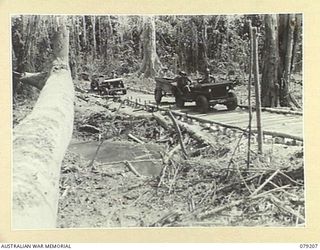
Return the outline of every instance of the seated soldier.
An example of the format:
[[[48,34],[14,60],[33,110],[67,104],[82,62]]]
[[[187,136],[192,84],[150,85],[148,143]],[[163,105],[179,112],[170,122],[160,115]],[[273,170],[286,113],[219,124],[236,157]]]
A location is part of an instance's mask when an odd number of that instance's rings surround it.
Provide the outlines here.
[[[212,78],[214,83],[215,81],[215,80],[213,76],[209,74],[211,73],[210,72],[209,68],[206,68],[204,76],[204,78],[198,82],[201,84],[208,83],[210,83],[210,81]]]
[[[176,77],[175,80],[177,83],[177,87],[181,95],[184,91],[185,93],[186,87],[190,92],[189,86],[191,82],[191,81],[187,76],[187,74],[183,71],[179,71],[179,76]]]
[[[117,78],[117,75],[115,71],[112,71],[111,74],[111,79],[113,79]]]

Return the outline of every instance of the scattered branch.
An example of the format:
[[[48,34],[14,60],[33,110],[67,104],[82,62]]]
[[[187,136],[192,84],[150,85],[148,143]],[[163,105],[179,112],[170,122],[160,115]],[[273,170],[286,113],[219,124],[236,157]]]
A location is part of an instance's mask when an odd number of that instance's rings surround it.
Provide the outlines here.
[[[126,163],[126,165],[129,169],[130,170],[138,177],[143,177],[133,166],[129,161],[124,162]]]
[[[129,138],[137,142],[137,143],[144,144],[144,142],[136,137],[129,133],[128,136]]]
[[[275,171],[267,180],[254,191],[251,195],[252,196],[258,195],[257,194],[258,192],[263,189],[263,187],[269,183],[280,171],[279,169]]]
[[[169,110],[168,112],[169,116],[171,119],[175,127],[176,131],[178,135],[179,140],[181,148],[181,149],[183,153],[184,158],[187,159],[188,157],[188,155],[186,151],[182,137],[181,131],[179,126],[176,121],[173,115]]]

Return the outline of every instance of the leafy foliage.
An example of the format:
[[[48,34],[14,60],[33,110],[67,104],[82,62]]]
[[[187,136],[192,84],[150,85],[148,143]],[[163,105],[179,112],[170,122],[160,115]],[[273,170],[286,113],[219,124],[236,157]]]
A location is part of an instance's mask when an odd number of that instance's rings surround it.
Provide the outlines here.
[[[176,74],[178,70],[184,70],[191,74],[202,74],[207,67],[213,74],[226,76],[231,75],[237,76],[239,83],[245,82],[245,76],[248,72],[249,58],[249,31],[247,21],[251,20],[253,26],[258,27],[258,31],[261,35],[259,39],[259,54],[260,70],[263,66],[264,20],[264,15],[163,15],[155,17],[156,37],[156,43],[157,53],[166,72],[171,75]],[[107,75],[114,71],[119,75],[129,75],[139,71],[143,57],[143,16],[123,15],[119,16],[111,15],[85,16],[75,15],[66,17],[70,34],[70,64],[74,79],[84,72],[90,75],[98,73]],[[38,16],[32,15],[12,16],[13,70],[21,72],[28,71],[42,71],[48,69],[52,48],[51,42],[52,36],[58,25],[57,16],[42,15]],[[302,41],[295,51],[297,55],[295,71],[301,70],[302,52]]]

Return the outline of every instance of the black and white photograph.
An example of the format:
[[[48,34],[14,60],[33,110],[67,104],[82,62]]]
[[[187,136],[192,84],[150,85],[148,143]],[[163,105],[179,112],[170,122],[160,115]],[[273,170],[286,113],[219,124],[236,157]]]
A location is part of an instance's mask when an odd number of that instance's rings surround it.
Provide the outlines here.
[[[45,14],[11,14],[10,19],[11,30],[12,108],[11,226],[13,230],[28,229],[72,229],[141,228],[168,227],[173,228],[260,227],[305,228],[308,214],[305,204],[304,132],[303,128],[304,86],[304,13],[283,13],[188,15],[169,15],[79,14],[75,15]]]

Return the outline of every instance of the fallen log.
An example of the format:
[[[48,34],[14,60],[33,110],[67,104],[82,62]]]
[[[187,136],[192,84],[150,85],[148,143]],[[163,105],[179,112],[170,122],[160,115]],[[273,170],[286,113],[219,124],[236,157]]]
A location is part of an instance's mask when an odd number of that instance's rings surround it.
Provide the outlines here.
[[[165,117],[158,113],[155,112],[152,114],[153,116],[159,124],[161,126],[166,130],[168,130],[170,128],[171,124],[169,124],[169,123],[165,118]]]
[[[46,83],[47,78],[48,76],[48,72],[43,72],[33,73],[26,72],[22,73],[20,78],[19,79],[22,83],[31,85],[35,87],[40,90],[42,90],[42,89]]]
[[[43,88],[31,114],[29,115],[14,128],[13,135],[13,161],[12,184],[12,229],[34,229],[55,228],[57,215],[59,191],[60,166],[72,134],[74,111],[74,88],[68,63],[68,47],[69,41],[66,26],[62,24],[58,29],[58,31],[53,42],[53,52],[55,57],[50,74]]]
[[[215,146],[214,142],[209,139],[208,136],[204,135],[206,134],[199,131],[201,130],[195,128],[195,127],[186,123],[179,121],[176,122],[182,127],[194,138],[199,141],[211,146],[213,149]]]
[[[211,146],[212,147],[214,147],[214,142],[209,139],[204,133],[200,132],[200,129],[197,129],[193,126],[183,122],[176,120],[177,124],[181,127],[182,127],[194,138],[199,141]],[[154,114],[153,112],[153,117],[157,120],[162,127],[168,129],[173,129],[171,124],[166,120],[164,116],[160,114],[155,112]]]

